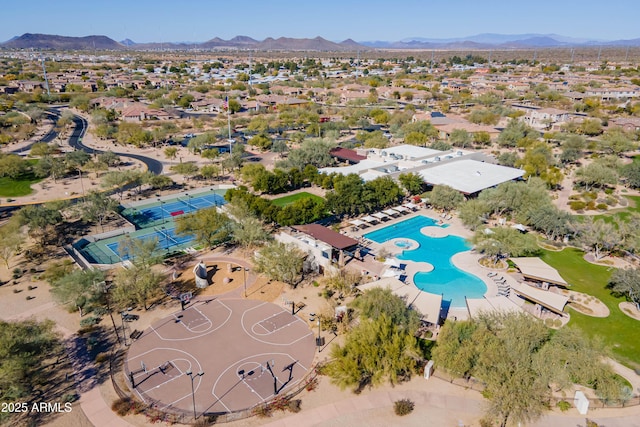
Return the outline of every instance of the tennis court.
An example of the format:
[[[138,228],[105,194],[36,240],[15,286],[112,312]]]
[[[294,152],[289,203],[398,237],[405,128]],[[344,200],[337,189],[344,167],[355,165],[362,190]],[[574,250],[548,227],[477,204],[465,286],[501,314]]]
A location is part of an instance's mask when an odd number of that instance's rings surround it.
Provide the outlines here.
[[[186,244],[190,243],[194,240],[194,236],[190,235],[177,235],[175,232],[175,228],[170,228],[160,227],[160,229],[140,235],[135,236],[129,235],[130,237],[142,240],[149,240],[156,239],[159,250],[166,251],[176,247],[182,247]],[[131,248],[127,245],[122,245],[122,238],[118,241],[106,244],[105,245],[108,249],[112,251],[114,255],[122,260],[128,260],[133,258],[134,254],[130,253]],[[148,231],[148,229],[143,230]]]
[[[201,209],[220,206],[226,203],[224,196],[226,190],[216,189],[195,194],[181,193],[171,197],[159,198],[152,202],[141,202],[126,207],[121,211],[122,215],[136,227],[135,231],[91,241],[82,239],[73,245],[90,263],[99,264],[113,264],[134,258],[133,247],[127,240],[138,240],[142,241],[155,240],[157,244],[156,255],[163,256],[187,249],[194,244],[195,236],[191,235],[178,235],[175,231],[175,219]]]
[[[128,208],[122,211],[122,215],[139,228],[144,228],[164,223],[178,216],[194,212],[205,208],[224,205],[225,201],[222,195],[215,193],[211,193],[192,195],[186,193],[173,199],[155,201],[149,204],[136,207]]]

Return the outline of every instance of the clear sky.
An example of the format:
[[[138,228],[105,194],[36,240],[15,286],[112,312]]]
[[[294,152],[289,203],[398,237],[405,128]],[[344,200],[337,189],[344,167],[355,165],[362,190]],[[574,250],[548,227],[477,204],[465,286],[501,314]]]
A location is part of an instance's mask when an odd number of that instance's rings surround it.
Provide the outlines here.
[[[43,0],[13,1],[3,0],[1,9],[0,42],[27,32],[73,36],[105,35],[118,41],[128,38],[136,42],[205,41],[217,36],[226,40],[240,34],[259,40],[269,37],[293,37],[297,38],[321,36],[332,41],[340,41],[349,38],[359,41],[385,40],[395,41],[410,37],[441,38],[463,37],[483,33],[515,34],[530,33],[553,33],[571,37],[604,40],[640,38],[640,28],[637,24],[640,2],[636,0],[611,0],[604,2],[592,0],[307,0],[65,0]]]

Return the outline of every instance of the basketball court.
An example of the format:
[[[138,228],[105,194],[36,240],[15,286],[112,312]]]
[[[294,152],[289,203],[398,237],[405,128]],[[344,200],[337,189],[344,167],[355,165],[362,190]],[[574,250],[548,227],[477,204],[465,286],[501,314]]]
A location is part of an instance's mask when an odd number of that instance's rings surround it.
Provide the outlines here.
[[[158,321],[145,331],[130,347],[125,362],[125,371],[129,384],[140,399],[165,410],[193,411],[192,384],[197,414],[228,412],[249,408],[286,391],[301,382],[311,367],[315,350],[315,341],[313,333],[304,321],[272,303],[240,299],[210,299],[191,302],[185,309]]]

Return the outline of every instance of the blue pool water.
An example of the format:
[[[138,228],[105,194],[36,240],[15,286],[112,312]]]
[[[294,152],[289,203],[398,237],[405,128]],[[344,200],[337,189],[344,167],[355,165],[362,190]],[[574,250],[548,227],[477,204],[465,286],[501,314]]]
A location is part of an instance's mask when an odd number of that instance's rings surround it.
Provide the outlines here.
[[[419,272],[414,277],[414,283],[420,289],[426,292],[443,295],[443,305],[448,304],[452,307],[465,307],[465,297],[474,299],[483,297],[487,290],[486,286],[482,280],[455,267],[451,262],[451,257],[457,253],[471,249],[463,238],[456,236],[448,236],[440,238],[434,238],[423,235],[420,231],[423,227],[437,225],[433,219],[423,216],[417,216],[366,234],[365,237],[378,243],[382,243],[395,238],[402,238],[413,239],[419,243],[418,248],[405,250],[397,257],[398,259],[430,263],[435,268],[430,272]]]

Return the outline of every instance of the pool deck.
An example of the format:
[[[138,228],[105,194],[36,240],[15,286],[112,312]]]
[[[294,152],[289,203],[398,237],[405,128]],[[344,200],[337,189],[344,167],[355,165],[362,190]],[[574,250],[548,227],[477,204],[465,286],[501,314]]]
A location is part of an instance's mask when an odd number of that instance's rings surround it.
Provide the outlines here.
[[[429,226],[421,228],[421,233],[427,236],[437,238],[445,237],[449,235],[455,235],[466,239],[473,236],[473,232],[467,229],[455,215],[450,220],[442,219],[439,212],[429,208],[421,208],[415,212],[397,217],[367,228],[346,232],[346,234],[356,239],[360,239],[366,234],[406,220],[419,215],[428,217],[441,224],[449,224],[445,228],[438,226]],[[487,287],[486,297],[492,297],[498,294],[497,283],[486,275],[491,272],[496,272],[505,279],[507,284],[513,285],[519,282],[504,270],[491,269],[481,266],[478,261],[482,256],[472,250],[455,254],[452,258],[452,263],[458,268],[477,277],[484,282]],[[356,268],[369,272],[369,276],[381,276],[388,266],[369,257],[365,257],[364,262],[354,260],[348,264]],[[433,267],[429,263],[406,260],[402,260],[402,264],[406,264],[405,272],[407,276],[407,282],[415,286],[413,278],[416,273],[432,271]],[[393,255],[400,254],[404,249],[394,245],[395,238],[380,244],[367,239],[367,245],[374,255],[383,250]],[[450,307],[448,316],[461,320],[469,318],[466,307]],[[398,240],[411,240],[399,235]],[[511,298],[515,302],[519,305],[523,303]]]

